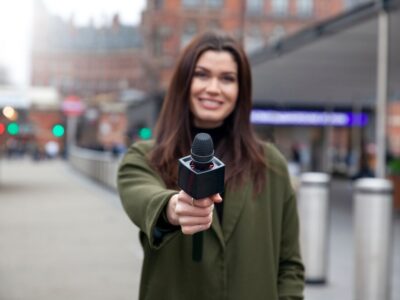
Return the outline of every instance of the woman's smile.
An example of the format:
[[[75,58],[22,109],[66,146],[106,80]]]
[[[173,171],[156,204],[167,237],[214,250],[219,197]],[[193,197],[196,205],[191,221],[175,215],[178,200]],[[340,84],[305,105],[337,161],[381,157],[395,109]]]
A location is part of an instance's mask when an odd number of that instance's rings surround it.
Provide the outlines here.
[[[223,105],[223,101],[207,98],[199,98],[199,100],[203,108],[204,107],[205,109],[214,110],[218,109]]]

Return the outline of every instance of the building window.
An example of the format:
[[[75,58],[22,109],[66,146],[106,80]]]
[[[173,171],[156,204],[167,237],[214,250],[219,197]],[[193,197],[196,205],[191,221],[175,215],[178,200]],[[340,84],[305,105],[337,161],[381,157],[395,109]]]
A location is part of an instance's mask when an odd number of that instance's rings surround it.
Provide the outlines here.
[[[202,3],[204,1],[200,0],[182,0],[182,3],[183,7],[188,8],[195,8],[199,7]]]
[[[264,6],[264,1],[262,0],[247,0],[246,3],[246,12],[249,14],[262,14]]]
[[[157,10],[162,9],[164,5],[164,0],[154,0],[154,9]]]
[[[303,16],[307,17],[312,15],[313,11],[313,0],[297,0],[297,12],[299,16]]]
[[[197,33],[198,30],[196,22],[190,21],[192,22],[189,22],[185,25],[184,30],[181,36],[181,48],[184,48],[191,40]]]
[[[272,0],[272,10],[273,14],[279,16],[283,16],[287,14],[288,10],[288,0]]]
[[[206,4],[208,8],[216,9],[223,8],[224,4],[224,0],[206,0]]]

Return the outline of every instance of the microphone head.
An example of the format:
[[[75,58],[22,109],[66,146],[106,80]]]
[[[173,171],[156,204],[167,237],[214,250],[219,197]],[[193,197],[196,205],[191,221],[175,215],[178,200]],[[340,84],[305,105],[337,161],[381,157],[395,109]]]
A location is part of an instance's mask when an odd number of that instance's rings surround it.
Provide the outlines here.
[[[192,144],[191,155],[192,158],[195,163],[204,164],[210,163],[212,161],[214,154],[214,148],[212,139],[210,135],[206,133],[198,133],[195,137]]]

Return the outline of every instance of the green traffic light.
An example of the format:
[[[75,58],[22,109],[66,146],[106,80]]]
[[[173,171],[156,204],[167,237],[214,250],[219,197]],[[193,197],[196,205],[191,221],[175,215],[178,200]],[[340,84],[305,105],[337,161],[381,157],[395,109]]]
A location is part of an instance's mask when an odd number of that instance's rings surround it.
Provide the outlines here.
[[[152,130],[150,128],[144,127],[139,130],[139,137],[144,140],[147,140],[151,138],[152,136]]]
[[[11,135],[17,135],[19,132],[19,125],[18,123],[12,122],[13,123],[9,123],[7,127],[7,132]]]
[[[53,126],[52,132],[55,137],[62,137],[64,135],[65,131],[64,126],[60,124],[57,124]]]

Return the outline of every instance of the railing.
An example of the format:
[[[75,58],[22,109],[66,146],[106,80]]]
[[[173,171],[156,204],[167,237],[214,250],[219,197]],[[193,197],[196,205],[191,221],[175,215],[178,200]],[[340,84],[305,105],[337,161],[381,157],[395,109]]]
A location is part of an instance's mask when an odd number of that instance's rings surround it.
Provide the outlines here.
[[[70,164],[80,172],[85,175],[114,190],[118,189],[117,188],[117,172],[121,157],[116,156],[109,152],[105,152],[97,151],[81,148],[75,146],[70,148],[69,154],[69,158]]]

